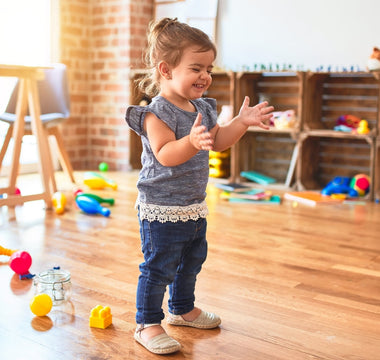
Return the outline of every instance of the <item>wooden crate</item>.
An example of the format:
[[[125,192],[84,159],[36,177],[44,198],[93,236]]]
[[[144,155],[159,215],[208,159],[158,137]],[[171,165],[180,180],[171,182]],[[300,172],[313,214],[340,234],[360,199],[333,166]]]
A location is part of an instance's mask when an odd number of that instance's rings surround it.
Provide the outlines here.
[[[255,171],[272,178],[276,179],[276,184],[286,184],[292,159],[297,141],[286,133],[268,131],[254,132],[248,131],[238,143],[238,148],[239,156],[238,161],[239,175],[241,171]],[[240,181],[247,181],[242,178],[239,177]]]
[[[338,118],[343,115],[353,115],[361,119],[367,120],[370,128],[373,132],[375,136],[378,129],[380,105],[379,106],[380,84],[378,77],[373,73],[317,73],[307,72],[305,79],[305,93],[303,129],[307,131],[316,129],[333,130]]]
[[[241,72],[236,75],[236,101],[237,110],[239,110],[245,96],[249,96],[251,106],[260,102],[267,100],[274,107],[276,111],[294,110],[296,115],[297,121],[294,130],[300,129],[303,112],[304,72],[276,72],[272,73],[258,72]]]
[[[236,74],[236,98],[235,102],[238,111],[243,101],[245,96],[250,96],[250,106],[266,100],[278,111],[294,110],[296,115],[296,122],[293,128],[280,130],[273,128],[268,133],[263,131],[259,128],[251,127],[246,135],[232,148],[231,170],[232,174],[231,179],[234,181],[244,181],[240,177],[241,171],[248,170],[253,170],[275,178],[280,183],[290,184],[287,178],[289,174],[289,170],[293,165],[291,161],[296,150],[295,146],[298,134],[301,128],[301,123],[303,112],[304,72],[241,72]]]
[[[321,190],[332,180],[337,176],[348,177],[352,177],[361,173],[368,175],[373,183],[374,177],[375,149],[374,139],[370,137],[362,137],[354,136],[341,138],[326,136],[318,136],[311,132],[302,134],[299,141],[299,161],[297,171],[297,188],[300,190]],[[373,193],[373,187],[371,187],[371,192],[370,196],[372,199]]]

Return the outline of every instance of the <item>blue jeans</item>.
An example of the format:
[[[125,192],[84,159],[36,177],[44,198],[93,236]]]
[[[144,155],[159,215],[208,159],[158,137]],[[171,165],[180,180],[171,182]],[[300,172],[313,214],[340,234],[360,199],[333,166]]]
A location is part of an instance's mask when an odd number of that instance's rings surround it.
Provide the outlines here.
[[[138,282],[136,304],[137,309],[136,322],[140,324],[160,323],[164,316],[162,305],[164,294],[169,284],[169,301],[168,305],[170,313],[178,315],[184,314],[193,310],[195,298],[194,293],[197,274],[199,273],[207,255],[207,248],[206,233],[207,223],[206,219],[202,218],[195,221],[179,222],[175,223],[171,222],[161,223],[157,221],[150,222],[146,220],[140,221],[140,230],[142,251],[144,255],[144,262],[140,264],[140,274]]]

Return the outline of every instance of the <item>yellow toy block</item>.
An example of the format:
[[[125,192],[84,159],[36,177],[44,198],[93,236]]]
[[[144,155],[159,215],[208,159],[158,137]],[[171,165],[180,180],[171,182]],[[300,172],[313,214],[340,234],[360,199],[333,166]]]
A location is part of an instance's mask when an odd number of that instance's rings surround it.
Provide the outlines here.
[[[91,310],[91,314],[89,319],[89,323],[90,327],[93,327],[105,329],[107,327],[112,323],[112,317],[111,310],[109,306],[104,307],[100,305],[97,305],[96,307]]]

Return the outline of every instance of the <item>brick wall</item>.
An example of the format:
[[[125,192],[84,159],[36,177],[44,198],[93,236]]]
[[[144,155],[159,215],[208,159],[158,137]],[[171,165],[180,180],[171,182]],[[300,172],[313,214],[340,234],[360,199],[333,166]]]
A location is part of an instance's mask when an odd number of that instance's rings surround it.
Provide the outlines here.
[[[110,170],[129,170],[129,131],[124,120],[125,111],[129,98],[129,73],[132,68],[140,68],[142,55],[146,42],[146,30],[153,13],[153,0],[66,0],[60,2],[61,10],[60,61],[68,65],[71,100],[71,117],[63,126],[65,141],[73,166],[75,170],[96,169],[100,161],[108,162]]]

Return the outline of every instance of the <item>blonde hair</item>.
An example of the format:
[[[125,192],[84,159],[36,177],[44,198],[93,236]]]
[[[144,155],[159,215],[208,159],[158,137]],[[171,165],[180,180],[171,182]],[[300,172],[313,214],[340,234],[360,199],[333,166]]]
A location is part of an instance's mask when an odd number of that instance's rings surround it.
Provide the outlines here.
[[[139,90],[151,97],[158,95],[160,89],[160,75],[157,68],[159,62],[164,61],[169,65],[174,67],[178,65],[185,49],[191,46],[197,46],[200,52],[213,51],[216,57],[217,51],[215,45],[205,33],[199,29],[189,26],[188,24],[179,22],[176,18],[164,18],[158,21],[150,23],[148,38],[148,46],[145,55],[145,64],[149,71],[145,77],[138,81]]]

